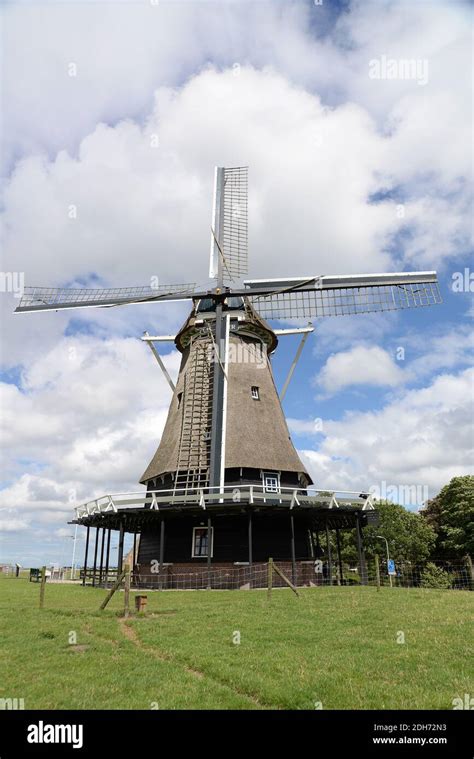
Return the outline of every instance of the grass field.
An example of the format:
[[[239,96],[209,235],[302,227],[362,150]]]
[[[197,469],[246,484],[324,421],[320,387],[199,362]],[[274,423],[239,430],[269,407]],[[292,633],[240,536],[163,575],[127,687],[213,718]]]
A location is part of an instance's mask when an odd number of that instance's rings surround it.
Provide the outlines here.
[[[361,588],[304,588],[299,599],[289,590],[275,590],[269,603],[265,591],[148,592],[148,614],[125,621],[120,615],[124,594],[116,594],[104,613],[97,610],[105,594],[103,590],[66,585],[46,585],[45,609],[38,610],[39,585],[20,579],[0,579],[0,698],[25,698],[25,709],[310,709],[396,709],[451,709],[453,698],[474,692],[472,653],[473,592]],[[234,642],[240,632],[240,645]]]

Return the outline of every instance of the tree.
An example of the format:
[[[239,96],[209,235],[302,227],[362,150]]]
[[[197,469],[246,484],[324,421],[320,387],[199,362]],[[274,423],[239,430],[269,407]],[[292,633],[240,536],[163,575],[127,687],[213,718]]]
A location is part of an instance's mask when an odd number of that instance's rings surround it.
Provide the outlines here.
[[[424,588],[449,589],[452,587],[452,579],[451,574],[432,563],[428,562],[420,577],[420,586]]]
[[[380,535],[387,539],[391,558],[400,561],[404,560],[419,563],[429,557],[436,540],[436,534],[432,527],[421,517],[419,513],[407,511],[403,506],[382,500],[375,505],[379,515],[379,523],[377,527],[369,526],[364,529],[364,542],[366,555],[369,559],[376,553],[383,556],[385,552],[384,542],[375,536]]]
[[[439,494],[429,501],[421,513],[427,524],[433,528],[437,535],[436,543],[433,555],[437,558],[455,558],[462,559],[467,555],[474,556],[474,476],[466,475],[452,478],[448,485],[443,487]]]
[[[420,514],[408,511],[402,506],[385,501],[381,501],[374,504],[379,516],[379,524],[375,527],[371,525],[363,528],[363,539],[366,558],[371,561],[376,553],[384,559],[386,555],[386,548],[384,542],[376,535],[382,535],[387,539],[389,547],[390,557],[398,561],[406,560],[418,563],[424,561],[429,557],[436,540],[436,534],[434,530]],[[357,559],[357,553],[354,530],[341,532],[341,552],[344,560],[355,563]]]

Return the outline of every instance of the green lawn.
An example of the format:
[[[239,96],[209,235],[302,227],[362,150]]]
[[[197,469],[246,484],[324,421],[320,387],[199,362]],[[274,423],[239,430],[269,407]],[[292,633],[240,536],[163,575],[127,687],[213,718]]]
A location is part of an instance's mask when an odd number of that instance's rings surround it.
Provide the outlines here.
[[[148,615],[124,621],[119,615],[124,593],[116,595],[105,612],[97,612],[105,591],[68,585],[47,585],[44,610],[38,610],[39,585],[20,579],[0,580],[0,698],[24,698],[26,709],[151,709],[315,709],[319,701],[324,709],[451,709],[453,698],[474,692],[472,653],[473,592],[453,591],[358,588],[305,588],[297,599],[290,590],[274,590],[270,603],[264,591],[148,592]],[[69,643],[71,632],[77,635],[77,647]],[[240,644],[233,643],[234,632],[240,632]]]

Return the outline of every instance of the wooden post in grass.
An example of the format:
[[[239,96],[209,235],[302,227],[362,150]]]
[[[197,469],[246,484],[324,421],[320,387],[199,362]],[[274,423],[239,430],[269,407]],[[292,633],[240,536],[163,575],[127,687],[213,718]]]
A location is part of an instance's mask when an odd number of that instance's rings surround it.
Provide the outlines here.
[[[164,551],[165,529],[165,523],[163,518],[161,518],[160,527],[160,537],[159,560],[159,590],[163,590],[163,573]]]
[[[46,566],[43,566],[41,570],[41,576],[40,593],[39,608],[43,608],[44,606],[45,587],[46,583]]]
[[[326,535],[327,557],[328,585],[331,586],[332,584],[332,557],[330,539],[328,523],[326,519],[326,524],[325,529]]]
[[[376,577],[377,591],[380,591],[380,575],[379,558],[378,554],[375,554],[375,571]]]
[[[474,568],[472,559],[470,555],[467,555],[466,558],[467,565],[470,578],[470,585],[469,589],[474,592]]]
[[[99,608],[100,610],[104,610],[105,608],[116,591],[121,585],[123,580],[125,576],[125,572],[120,572],[117,579]]]
[[[269,557],[268,564],[268,591],[267,596],[269,601],[271,598],[272,589],[273,571],[273,559]]]
[[[296,577],[297,570],[296,564],[295,541],[294,518],[292,512],[290,512],[291,542],[291,549],[292,571],[292,580],[295,585],[297,582],[297,575]]]
[[[336,527],[336,541],[338,561],[339,570],[338,585],[343,585],[344,583],[343,571],[343,567],[341,555],[340,531],[338,527]]]
[[[297,596],[299,596],[297,589],[294,584],[290,582],[290,581],[284,574],[277,565],[273,564],[273,568],[275,571],[280,577],[291,589],[295,594]]]
[[[126,564],[125,567],[125,574],[124,597],[124,616],[126,619],[129,615],[129,610],[130,588],[130,565]]]

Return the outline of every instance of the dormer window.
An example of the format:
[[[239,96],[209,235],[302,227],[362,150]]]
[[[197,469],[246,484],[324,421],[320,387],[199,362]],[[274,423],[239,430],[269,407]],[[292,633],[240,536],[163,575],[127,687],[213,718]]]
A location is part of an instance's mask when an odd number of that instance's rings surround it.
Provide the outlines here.
[[[257,386],[252,386],[251,389],[251,395],[254,400],[260,400],[259,389],[259,387]]]
[[[280,493],[280,474],[277,472],[263,472],[262,475],[264,487],[265,492],[270,493]]]

